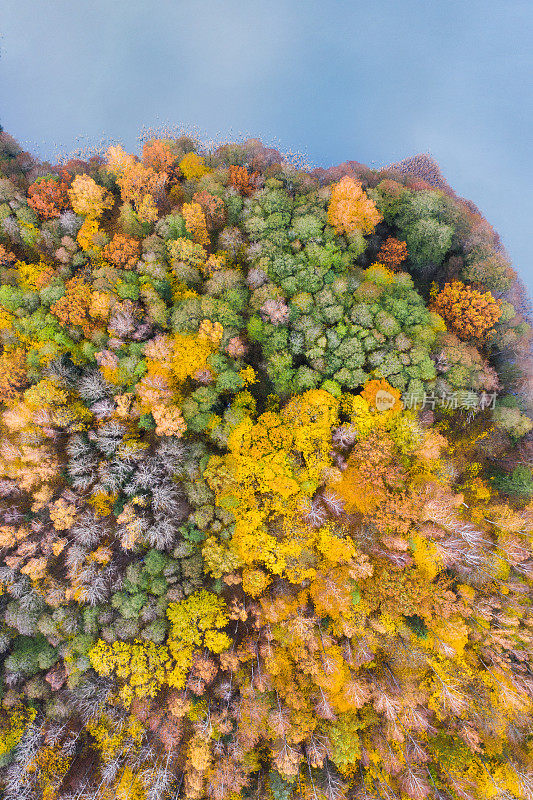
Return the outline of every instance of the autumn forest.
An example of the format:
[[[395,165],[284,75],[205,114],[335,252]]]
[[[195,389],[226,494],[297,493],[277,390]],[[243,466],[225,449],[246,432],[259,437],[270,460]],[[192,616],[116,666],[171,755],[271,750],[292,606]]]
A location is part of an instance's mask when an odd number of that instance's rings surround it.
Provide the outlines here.
[[[305,167],[255,139],[208,148],[194,137],[146,137],[139,157],[114,144],[101,153],[51,164],[32,157],[6,132],[0,135],[0,795],[12,800],[533,800],[533,459],[531,306],[496,232],[472,203],[457,196],[428,156],[419,156],[378,171],[353,161],[328,169]]]

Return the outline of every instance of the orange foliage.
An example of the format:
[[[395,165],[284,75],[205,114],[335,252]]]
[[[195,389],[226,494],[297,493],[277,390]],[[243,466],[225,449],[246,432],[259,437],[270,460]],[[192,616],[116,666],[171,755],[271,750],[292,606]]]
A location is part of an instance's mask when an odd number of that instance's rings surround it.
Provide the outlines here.
[[[201,207],[205,216],[208,229],[211,229],[223,226],[226,218],[225,205],[222,199],[211,194],[205,190],[193,194],[193,202],[198,203]]]
[[[334,493],[344,500],[346,511],[370,514],[376,510],[378,504],[384,503],[390,491],[404,486],[405,478],[404,472],[398,462],[396,448],[392,440],[379,432],[374,431],[363,440],[357,443],[348,459],[347,466],[342,475],[342,480],[334,485]]]
[[[121,234],[115,234],[109,244],[103,249],[102,254],[104,258],[120,268],[134,270],[140,254],[140,248],[138,240]]]
[[[60,531],[70,529],[74,522],[76,514],[76,507],[72,504],[68,504],[63,498],[59,498],[55,503],[50,506],[49,510],[50,518],[56,530]]]
[[[441,314],[455,333],[461,338],[466,339],[470,338],[483,339],[500,318],[502,313],[500,301],[495,299],[490,291],[484,293],[470,287],[459,281],[445,285],[441,292],[437,294],[434,304],[434,310]]]
[[[371,199],[363,191],[361,183],[346,175],[332,188],[331,197],[328,209],[328,221],[340,235],[344,233],[348,235],[357,232],[368,234],[372,233],[377,224],[382,220],[382,216]]]
[[[155,404],[152,408],[152,414],[156,423],[156,433],[159,437],[164,435],[169,436],[182,437],[186,429],[186,424],[180,411],[179,407],[169,407],[159,404]]]
[[[20,568],[21,573],[26,575],[33,581],[41,580],[45,577],[48,560],[46,557],[40,557],[38,558],[30,558],[26,564]]]
[[[377,261],[385,266],[389,269],[393,270],[399,266],[408,256],[407,246],[405,242],[389,236],[383,244],[377,256]]]
[[[373,514],[373,522],[382,535],[383,540],[389,549],[407,550],[407,543],[399,538],[408,534],[416,516],[416,506],[411,497],[404,492],[394,493],[389,492]]]
[[[175,156],[165,143],[165,142],[159,139],[151,142],[144,142],[143,149],[142,159],[145,166],[150,167],[157,172],[166,172],[176,160]]]
[[[24,383],[26,378],[26,353],[22,348],[18,348],[9,353],[4,352],[0,357],[0,402],[7,402],[13,400]]]
[[[250,174],[245,167],[230,165],[229,168],[229,176],[231,185],[244,196],[250,196],[255,189],[255,183],[259,173],[254,172]]]
[[[90,287],[81,276],[75,276],[66,283],[66,294],[50,307],[50,312],[56,316],[62,324],[69,325],[78,325],[82,327],[83,332],[86,337],[90,336],[92,329],[91,321],[88,314],[88,310],[91,300],[91,294]]]
[[[381,412],[390,411],[394,414],[403,408],[403,404],[401,400],[401,392],[393,387],[384,379],[380,380],[376,379],[368,382],[365,386],[361,395],[368,403],[372,407]]]
[[[17,260],[14,254],[10,252],[0,243],[0,267],[13,267]]]
[[[133,202],[140,222],[153,222],[157,219],[158,213],[156,202],[162,199],[168,176],[167,172],[159,172],[150,166],[146,166],[132,156],[124,152],[121,146],[107,148],[107,169],[114,174],[121,192],[121,197],[124,202]],[[150,159],[150,149],[147,155]]]
[[[34,209],[43,219],[47,219],[59,217],[62,211],[70,207],[68,191],[72,177],[66,170],[62,170],[60,176],[48,176],[33,183],[28,189],[28,205]]]
[[[150,167],[146,167],[142,164],[138,162],[134,162],[118,177],[117,182],[120,186],[122,199],[126,201],[130,201],[134,202],[136,206],[140,205],[145,195],[149,194],[156,199],[160,197],[163,190],[167,177],[166,173],[158,173]]]

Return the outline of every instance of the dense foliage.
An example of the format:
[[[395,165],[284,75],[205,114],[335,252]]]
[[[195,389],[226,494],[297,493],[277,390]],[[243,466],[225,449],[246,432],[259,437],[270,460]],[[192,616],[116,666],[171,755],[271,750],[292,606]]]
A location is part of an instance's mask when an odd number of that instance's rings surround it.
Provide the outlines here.
[[[113,145],[101,156],[54,165],[37,163],[4,132],[0,136],[0,646],[2,669],[0,724],[0,784],[5,800],[204,800],[425,800],[533,799],[532,543],[533,492],[528,305],[496,234],[472,205],[458,198],[423,159],[378,172],[352,162],[329,171],[301,169],[254,140],[207,150],[192,138],[147,138],[140,159]]]

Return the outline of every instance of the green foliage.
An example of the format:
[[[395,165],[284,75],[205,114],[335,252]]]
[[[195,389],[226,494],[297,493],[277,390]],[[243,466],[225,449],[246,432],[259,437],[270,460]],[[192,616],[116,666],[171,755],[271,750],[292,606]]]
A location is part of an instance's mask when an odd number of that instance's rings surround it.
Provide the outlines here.
[[[526,465],[519,465],[509,474],[500,473],[495,476],[493,480],[496,487],[502,494],[521,499],[523,498],[528,500],[533,498],[533,472],[532,468]]]
[[[360,745],[359,732],[363,725],[358,715],[353,713],[348,714],[342,714],[336,722],[329,726],[328,735],[332,746],[331,759],[341,773],[345,774],[350,772],[357,762],[360,754]]]
[[[268,774],[267,778],[268,782],[269,797],[273,800],[290,800],[292,793],[293,784],[287,781],[275,770],[271,770]]]
[[[25,636],[20,636],[15,639],[12,652],[5,660],[5,668],[12,672],[19,672],[25,675],[33,675],[43,670],[50,668],[57,658],[57,650],[49,644],[45,637],[41,634],[37,634],[31,637]]]
[[[185,220],[181,214],[174,212],[162,218],[158,221],[155,227],[156,232],[166,241],[181,238],[190,238],[185,226]]]
[[[499,404],[494,411],[493,416],[494,421],[497,426],[506,432],[511,436],[517,439],[526,435],[533,427],[533,423],[531,419],[518,408],[505,406],[506,405]]]
[[[373,197],[386,222],[395,226],[398,232],[398,238],[406,242],[411,264],[417,271],[427,274],[428,264],[432,269],[441,265],[452,244],[454,229],[446,220],[447,203],[439,191],[403,191],[399,197],[390,200],[380,193],[378,185],[377,190]]]

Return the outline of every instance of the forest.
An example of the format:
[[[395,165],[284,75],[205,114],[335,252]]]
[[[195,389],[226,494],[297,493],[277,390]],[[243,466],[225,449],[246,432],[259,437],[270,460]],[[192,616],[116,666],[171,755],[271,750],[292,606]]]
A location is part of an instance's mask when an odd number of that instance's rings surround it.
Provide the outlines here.
[[[209,148],[193,137],[146,136],[139,157],[114,144],[91,156],[42,163],[0,129],[0,795],[11,800],[533,800],[533,390],[531,305],[496,232],[471,201],[458,197],[429,156],[419,156],[378,171],[353,160],[329,169],[304,167],[254,138]]]

